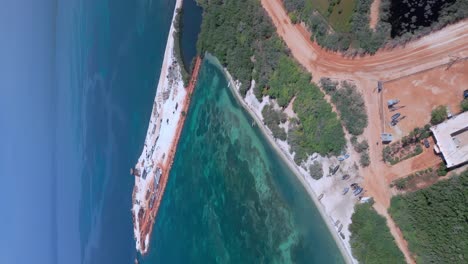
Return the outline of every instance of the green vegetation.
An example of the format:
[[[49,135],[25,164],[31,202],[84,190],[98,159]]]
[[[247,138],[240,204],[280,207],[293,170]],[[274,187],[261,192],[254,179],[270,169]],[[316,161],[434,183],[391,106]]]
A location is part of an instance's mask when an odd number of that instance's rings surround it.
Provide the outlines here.
[[[366,167],[370,165],[369,149],[369,145],[367,140],[365,139],[360,142],[359,143],[356,136],[352,136],[350,141],[355,151],[360,154],[360,165],[364,167]]]
[[[341,88],[338,88],[338,82],[332,80],[328,78],[321,78],[320,83],[326,93],[330,95],[332,99],[332,101],[335,105],[345,126],[349,133],[356,136],[362,134],[368,124],[368,120],[365,103],[362,95],[354,84],[345,81],[341,82]]]
[[[369,152],[367,151],[365,152],[363,152],[360,157],[360,161],[359,159],[360,164],[362,167],[366,167],[370,165],[370,161]]]
[[[325,77],[320,79],[320,85],[325,92],[330,95],[334,94],[336,91],[339,83],[337,81],[333,81],[329,78],[328,78]]]
[[[325,101],[323,93],[313,84],[309,83],[308,85],[303,87],[298,93],[293,105],[293,109],[299,118],[299,122],[293,123],[289,133],[288,141],[291,145],[292,151],[296,153],[295,158],[296,162],[300,162],[313,153],[317,152],[323,155],[329,154],[338,155],[346,144],[343,129],[337,117],[336,113],[332,112],[331,106]]]
[[[409,176],[404,178],[398,179],[392,182],[392,184],[390,184],[390,187],[395,187],[399,190],[403,190],[407,188],[408,182],[414,177]]]
[[[189,83],[190,79],[190,75],[187,71],[182,58],[182,52],[180,44],[180,37],[182,26],[183,26],[181,22],[182,9],[178,8],[176,11],[176,16],[174,22],[174,31],[173,35],[174,39],[174,47],[175,55],[176,59],[180,66],[181,70],[182,79],[184,84],[184,87],[187,87]]]
[[[287,139],[291,146],[291,151],[295,153],[295,159],[298,163],[314,152],[324,155],[332,154],[338,155],[345,145],[344,132],[336,115],[318,87],[310,82],[311,76],[307,73],[290,57],[286,47],[277,35],[270,19],[257,0],[230,0],[220,1],[198,0],[204,11],[204,17],[201,27],[201,32],[198,39],[197,48],[199,53],[209,52],[216,56],[234,77],[241,82],[240,92],[244,95],[250,85],[252,79],[256,80],[255,95],[259,98],[265,95],[275,98],[281,107],[285,106],[296,96],[293,107],[299,119],[291,121]]]
[[[316,180],[318,180],[322,178],[324,173],[323,170],[322,163],[321,165],[318,161],[314,161],[312,165],[309,166],[309,173],[312,178]]]
[[[400,141],[395,142],[387,146],[383,150],[383,160],[393,165],[401,161],[411,158],[420,154],[423,152],[423,149],[420,142],[426,138],[430,137],[430,125],[426,124],[423,128],[415,127],[408,135],[403,137]]]
[[[430,119],[431,124],[436,125],[442,123],[447,117],[447,110],[446,106],[440,105],[433,110],[432,109],[431,116],[431,121]]]
[[[295,22],[304,21],[312,34],[311,38],[323,47],[335,51],[343,51],[346,55],[353,56],[366,53],[372,54],[385,45],[391,48],[405,43],[460,20],[468,17],[468,0],[460,0],[446,1],[439,13],[438,20],[433,22],[427,27],[415,24],[390,17],[391,0],[382,0],[380,4],[379,20],[374,30],[370,28],[370,8],[373,0],[283,0],[286,10],[290,13],[295,13]],[[402,1],[408,5],[405,16],[415,20],[415,8],[424,8],[427,16],[431,16],[435,11],[432,7],[437,0],[419,1],[416,7],[414,1]],[[392,37],[392,25],[397,28],[402,25],[410,30],[401,32],[398,36]]]
[[[468,111],[468,99],[465,99],[461,101],[460,106],[460,107],[463,112]]]
[[[287,116],[283,112],[276,110],[270,105],[266,105],[262,110],[262,114],[264,118],[264,122],[272,132],[274,137],[279,139],[282,140],[286,140],[287,136],[285,131],[283,127],[278,126],[282,123],[285,123],[287,120]]]
[[[311,75],[307,73],[300,68],[295,61],[283,54],[279,60],[277,68],[274,72],[270,79],[269,88],[266,92],[266,94],[275,99],[280,107],[286,107],[295,95],[300,91],[306,89],[314,89],[318,91],[316,87],[312,87],[311,82]]]
[[[437,171],[438,176],[443,176],[447,175],[448,171],[448,170],[445,163],[443,162],[441,162]]]
[[[386,41],[390,35],[391,26],[387,21],[390,2],[382,1],[380,11],[380,20],[374,31],[369,26],[369,17],[372,0],[352,0],[348,1],[340,0],[283,0],[286,8],[290,13],[293,12],[297,14],[297,19],[305,22],[312,34],[312,39],[325,48],[336,51],[346,51],[350,48],[347,55],[355,55],[365,53],[375,53]]]
[[[359,153],[361,153],[368,150],[369,146],[368,142],[365,138],[363,141],[359,142],[358,141],[356,136],[352,136],[351,138],[351,142],[353,146],[355,151]]]
[[[286,49],[276,34],[269,17],[261,7],[259,2],[254,0],[237,0],[217,1],[197,0],[204,10],[200,34],[198,39],[197,46],[199,53],[209,52],[216,56],[235,78],[241,82],[241,93],[245,94],[253,77],[257,82],[259,87],[266,87],[274,68],[276,68],[279,55],[285,53]]]
[[[414,190],[418,188],[418,183],[431,184],[429,183],[435,182],[438,180],[439,176],[438,176],[436,171],[434,171],[431,167],[424,170],[421,170],[415,173],[409,175],[403,178],[398,179],[393,181],[390,185],[390,187],[396,187],[399,191],[406,190]]]
[[[419,190],[415,192],[393,197],[391,202],[391,206],[389,212],[402,231],[405,238],[408,242],[410,251],[415,255],[416,263],[467,263],[468,257],[468,171],[466,171],[459,176],[455,176],[448,180],[439,182],[426,189]]]
[[[344,81],[341,84],[341,88],[332,94],[332,101],[336,106],[340,114],[340,116],[343,121],[344,125],[351,135],[361,135],[368,124],[368,120],[365,103],[362,95],[354,84]]]
[[[412,130],[408,135],[403,137],[401,140],[403,147],[405,147],[409,145],[417,143],[431,136],[430,126],[431,125],[427,124],[425,126],[421,128],[417,127]]]
[[[328,19],[332,27],[333,27],[335,31],[340,32],[349,32],[351,28],[351,20],[353,16],[356,3],[356,0],[334,0],[329,2],[331,3],[328,8],[328,12],[332,11],[328,17]]]
[[[352,222],[349,228],[351,235],[350,239],[353,255],[360,263],[374,263],[378,264],[385,263],[405,263],[404,256],[398,248],[391,234],[384,217],[380,216],[372,207],[372,203],[364,203],[355,206],[355,211],[352,216]]]
[[[383,150],[383,157],[384,161],[389,163],[392,165],[394,165],[402,161],[416,156],[422,153],[423,149],[420,143],[417,143],[412,145],[408,145],[405,147],[403,147],[401,141],[399,141],[386,146]]]
[[[350,23],[354,12],[354,8],[356,4],[356,0],[305,0],[305,4],[308,9],[314,9],[320,13],[323,17],[327,19],[333,29],[338,32],[349,32],[351,27]],[[286,0],[283,2],[296,2]]]

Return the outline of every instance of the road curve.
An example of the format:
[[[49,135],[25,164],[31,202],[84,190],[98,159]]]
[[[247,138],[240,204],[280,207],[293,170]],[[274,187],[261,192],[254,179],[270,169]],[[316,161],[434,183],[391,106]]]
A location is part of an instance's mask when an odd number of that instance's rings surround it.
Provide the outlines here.
[[[310,41],[310,33],[300,24],[292,24],[284,8],[281,0],[262,0],[262,5],[272,19],[278,33],[302,65],[307,65],[314,74],[325,75],[329,73],[340,74],[345,76],[362,75],[371,75],[375,78],[386,80],[394,79],[447,63],[454,57],[464,58],[468,57],[468,19],[449,26],[443,29],[409,43],[403,47],[378,51],[375,55],[352,58],[344,57],[339,53],[327,51],[314,42]]]

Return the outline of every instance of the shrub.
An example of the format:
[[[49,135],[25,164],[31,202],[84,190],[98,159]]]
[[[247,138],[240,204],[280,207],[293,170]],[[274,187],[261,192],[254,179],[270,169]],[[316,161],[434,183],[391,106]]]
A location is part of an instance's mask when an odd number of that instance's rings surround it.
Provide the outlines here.
[[[463,112],[468,111],[468,99],[464,99],[463,101],[462,99],[460,106]]]
[[[431,121],[430,119],[431,124],[436,125],[442,123],[447,117],[447,110],[446,106],[441,105],[437,107],[431,112]]]
[[[320,85],[324,90],[327,94],[332,94],[337,91],[338,82],[334,81],[333,81],[329,78],[324,77],[320,79]]]
[[[369,154],[366,150],[366,152],[363,152],[360,157],[360,162],[361,166],[366,167],[370,165],[370,159]]]
[[[349,133],[356,136],[362,134],[364,130],[368,124],[368,120],[365,103],[362,95],[357,89],[355,85],[345,81],[341,83],[342,87],[332,94],[332,101],[335,105],[345,126]]]
[[[446,164],[443,162],[441,162],[437,171],[438,176],[443,176],[447,175],[448,171],[447,170]]]
[[[421,154],[423,151],[421,144],[417,144],[414,150],[414,156]]]
[[[360,142],[355,142],[357,143],[353,145],[356,152],[361,153],[368,150],[369,146],[368,141],[364,139],[364,140]]]
[[[466,171],[459,176],[455,176],[447,180],[443,180],[436,183],[430,187],[402,195],[392,197],[389,213],[401,230],[417,263],[467,263],[468,255],[468,232],[467,209],[468,171]]]
[[[372,203],[364,203],[355,206],[355,210],[352,216],[352,222],[349,227],[349,231],[351,232],[350,242],[353,255],[360,263],[405,263],[404,256],[398,248],[383,216],[379,215],[372,207]]]
[[[293,24],[297,24],[299,22],[299,18],[296,12],[291,12],[287,15],[289,15],[290,19]]]
[[[406,178],[402,178],[404,179],[399,179],[395,180],[395,183],[394,181],[393,186],[395,186],[398,190],[402,190],[406,189],[407,185],[408,182]]]
[[[318,161],[314,161],[309,167],[309,173],[312,178],[316,180],[318,180],[322,178],[323,176],[323,170],[322,163],[321,165]]]
[[[286,132],[285,132],[284,128],[283,128],[279,126],[280,124],[285,122],[287,118],[285,114],[282,112],[275,110],[271,105],[267,105],[263,108],[262,113],[264,120],[264,122],[272,132],[274,137],[279,139],[282,140],[286,140],[287,136]]]

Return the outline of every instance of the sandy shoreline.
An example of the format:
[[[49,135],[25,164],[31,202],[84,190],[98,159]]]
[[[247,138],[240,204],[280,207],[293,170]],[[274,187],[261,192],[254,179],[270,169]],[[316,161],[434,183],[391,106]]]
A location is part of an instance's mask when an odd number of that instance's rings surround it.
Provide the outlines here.
[[[181,67],[178,63],[174,51],[174,23],[178,9],[182,6],[182,0],[177,0],[175,6],[164,55],[163,63],[154,101],[152,111],[142,152],[131,173],[135,176],[135,183],[132,196],[132,217],[136,250],[143,254],[148,252],[150,239],[158,209],[163,196],[179,138],[185,118],[183,112],[187,111],[190,98],[190,90],[184,87],[181,72]],[[188,87],[193,89],[193,85]]]
[[[285,149],[285,147],[289,147],[286,142],[282,142],[274,139],[270,131],[263,123],[263,118],[261,114],[261,108],[266,104],[264,99],[262,103],[256,102],[250,97],[243,99],[238,90],[238,82],[235,81],[226,69],[221,68],[230,83],[229,87],[236,99],[243,107],[250,114],[257,124],[262,132],[266,137],[270,144],[280,155],[302,184],[307,191],[310,197],[313,201],[327,226],[343,256],[346,263],[358,263],[352,256],[349,246],[340,238],[334,225],[335,221],[330,216],[327,212],[325,205],[318,200],[318,196],[304,176],[304,172],[307,173],[304,169],[296,164],[289,153]],[[256,103],[258,107],[251,107],[245,102]],[[206,55],[211,59],[217,61],[217,59],[211,55]],[[252,93],[250,89],[248,93]]]

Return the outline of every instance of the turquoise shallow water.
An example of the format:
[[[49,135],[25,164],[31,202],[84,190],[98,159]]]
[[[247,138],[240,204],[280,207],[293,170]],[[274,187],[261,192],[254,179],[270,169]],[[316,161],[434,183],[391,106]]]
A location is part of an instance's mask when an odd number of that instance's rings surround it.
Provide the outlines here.
[[[205,59],[199,78],[179,145],[164,198],[159,211],[151,243],[150,255],[144,258],[144,263],[343,263],[342,257],[326,226],[305,190],[296,178],[270,146],[257,127],[251,127],[252,120],[238,104],[228,89],[227,82],[222,73],[212,62]]]

